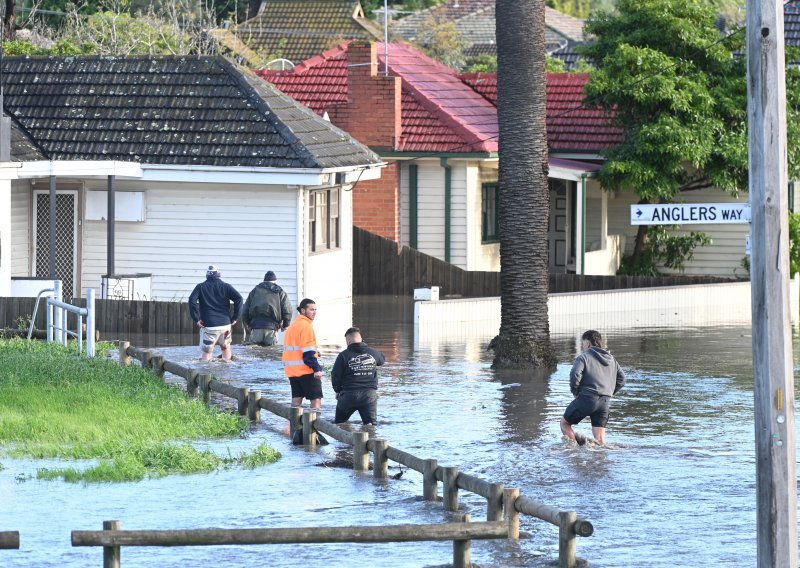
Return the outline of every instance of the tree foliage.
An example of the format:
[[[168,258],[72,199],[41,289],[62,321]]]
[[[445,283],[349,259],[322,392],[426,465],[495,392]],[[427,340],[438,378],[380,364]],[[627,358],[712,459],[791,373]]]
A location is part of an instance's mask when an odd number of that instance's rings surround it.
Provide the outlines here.
[[[622,144],[605,152],[606,161],[598,175],[601,185],[610,191],[633,187],[642,202],[673,202],[682,191],[714,187],[736,194],[748,188],[747,90],[744,28],[738,28],[724,35],[716,26],[718,3],[707,0],[619,0],[616,14],[604,13],[589,22],[586,30],[598,40],[580,51],[596,67],[586,87],[586,103],[613,111],[624,133]],[[797,142],[800,131],[800,73],[791,65],[787,70],[787,119],[789,178],[795,180],[800,174],[800,149]],[[646,233],[640,230],[634,255],[638,259],[644,252]],[[647,233],[657,237],[652,229]]]

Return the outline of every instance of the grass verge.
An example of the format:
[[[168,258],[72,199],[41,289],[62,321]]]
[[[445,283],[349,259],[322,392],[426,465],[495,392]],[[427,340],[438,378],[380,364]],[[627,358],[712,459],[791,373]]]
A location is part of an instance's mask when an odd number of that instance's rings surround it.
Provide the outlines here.
[[[190,440],[227,438],[241,435],[247,427],[246,418],[209,408],[199,401],[187,399],[181,390],[164,383],[150,372],[137,367],[120,367],[110,360],[80,358],[73,351],[53,344],[19,339],[0,340],[0,444],[9,456],[18,457],[101,460],[83,471],[76,468],[43,469],[37,474],[40,479],[62,478],[68,481],[102,482],[139,480],[146,477],[207,472],[236,465],[255,467],[273,462],[281,455],[263,444],[245,455],[222,458],[209,451],[198,450],[191,445]]]

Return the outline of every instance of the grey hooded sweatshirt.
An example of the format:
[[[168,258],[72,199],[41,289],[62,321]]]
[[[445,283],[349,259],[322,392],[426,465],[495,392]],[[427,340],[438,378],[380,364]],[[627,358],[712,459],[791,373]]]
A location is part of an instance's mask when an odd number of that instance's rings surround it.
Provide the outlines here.
[[[625,376],[617,361],[606,349],[592,346],[589,350],[582,353],[576,358],[570,373],[570,388],[573,395],[577,397],[582,392],[587,392],[607,396],[615,394],[625,385]]]

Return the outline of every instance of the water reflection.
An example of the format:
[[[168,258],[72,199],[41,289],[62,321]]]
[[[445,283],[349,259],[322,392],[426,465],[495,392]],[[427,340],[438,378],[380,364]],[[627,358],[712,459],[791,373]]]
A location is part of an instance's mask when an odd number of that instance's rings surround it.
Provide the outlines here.
[[[491,336],[414,343],[411,302],[371,297],[355,302],[352,322],[362,328],[366,341],[388,355],[381,372],[378,434],[400,449],[521,490],[524,495],[589,518],[597,527],[594,537],[579,540],[578,552],[595,566],[755,566],[755,477],[753,435],[753,382],[749,327],[691,328],[608,332],[608,344],[628,375],[627,387],[612,403],[608,435],[611,448],[579,447],[562,442],[557,420],[571,399],[568,375],[582,329],[553,338],[561,362],[552,374],[494,372],[486,346]],[[347,525],[444,521],[441,505],[421,502],[421,475],[405,471],[400,479],[376,484],[371,476],[352,473],[350,452],[337,443],[310,451],[292,447],[285,433],[286,421],[265,413],[248,438],[206,444],[217,452],[235,452],[266,440],[285,455],[273,466],[250,471],[230,470],[207,476],[150,480],[135,484],[82,487],[58,482],[14,481],[42,466],[34,461],[1,459],[6,469],[0,472],[0,516],[7,530],[21,530],[25,551],[2,553],[4,566],[83,566],[99,563],[99,551],[72,550],[64,542],[71,529],[99,527],[102,520],[119,517],[128,528],[147,528]],[[125,551],[125,566],[165,565],[219,563],[238,567],[263,562],[266,553],[274,566],[305,566],[312,562],[341,567],[374,566],[376,556],[391,557],[392,567],[445,565],[451,561],[451,544],[405,543],[385,546],[355,546],[269,547]],[[234,364],[215,361],[203,367],[223,380],[260,389],[264,396],[289,403],[289,387],[280,367],[280,349],[236,345]],[[522,528],[534,537],[520,542],[473,542],[472,560],[482,566],[547,566],[557,557],[558,529],[525,517]],[[175,338],[130,338],[135,345],[156,347],[172,360],[199,367],[195,336]],[[478,498],[462,493],[462,507],[477,520],[485,514],[485,504]],[[324,384],[323,417],[332,418],[335,401],[328,381]],[[323,360],[330,365],[339,348],[332,345],[322,347]],[[588,423],[577,428],[588,434]]]

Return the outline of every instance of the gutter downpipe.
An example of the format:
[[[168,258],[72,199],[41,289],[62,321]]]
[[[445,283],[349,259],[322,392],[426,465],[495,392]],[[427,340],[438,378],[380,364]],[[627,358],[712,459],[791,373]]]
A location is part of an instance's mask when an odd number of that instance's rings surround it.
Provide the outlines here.
[[[447,164],[448,158],[440,158],[441,165],[444,169],[445,192],[444,199],[444,257],[445,262],[451,262],[451,220],[452,198],[452,168]]]
[[[412,163],[409,167],[409,243],[411,248],[418,249],[418,166]]]
[[[581,242],[580,257],[581,261],[580,272],[581,276],[585,274],[585,257],[586,235],[586,173],[582,173],[581,176]]]

